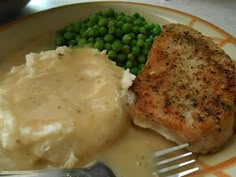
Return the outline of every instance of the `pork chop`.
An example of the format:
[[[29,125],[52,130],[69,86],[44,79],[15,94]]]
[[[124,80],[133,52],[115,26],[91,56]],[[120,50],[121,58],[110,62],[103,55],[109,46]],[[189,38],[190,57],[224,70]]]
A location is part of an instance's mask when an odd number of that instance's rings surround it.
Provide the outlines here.
[[[190,143],[189,150],[196,153],[202,153],[215,152],[227,142],[233,133],[233,127],[236,90],[236,73],[235,66],[231,58],[208,37],[204,36],[196,30],[185,25],[179,24],[168,24],[163,26],[163,33],[155,39],[148,57],[148,60],[142,72],[134,81],[129,90],[134,97],[134,100],[129,105],[131,116],[135,124],[144,128],[152,129],[177,144]]]

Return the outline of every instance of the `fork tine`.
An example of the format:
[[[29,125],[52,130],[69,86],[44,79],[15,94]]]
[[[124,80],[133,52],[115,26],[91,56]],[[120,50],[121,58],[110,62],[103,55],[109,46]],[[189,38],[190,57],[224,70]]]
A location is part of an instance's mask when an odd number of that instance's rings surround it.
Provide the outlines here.
[[[182,177],[192,173],[199,170],[199,167],[195,167],[195,168],[184,171],[179,173],[167,176],[165,177]]]
[[[174,157],[167,159],[161,161],[156,163],[157,166],[163,165],[169,163],[180,159],[191,155],[194,153],[191,152],[187,152],[189,153],[182,154],[175,157]]]
[[[196,162],[196,161],[197,160],[193,159],[179,164],[178,164],[168,167],[164,168],[160,170],[159,169],[159,174],[165,173],[179,168],[190,164]]]
[[[154,157],[159,157],[166,154],[179,150],[189,146],[189,144],[187,143],[180,145],[167,149],[156,152],[152,155],[154,155]]]

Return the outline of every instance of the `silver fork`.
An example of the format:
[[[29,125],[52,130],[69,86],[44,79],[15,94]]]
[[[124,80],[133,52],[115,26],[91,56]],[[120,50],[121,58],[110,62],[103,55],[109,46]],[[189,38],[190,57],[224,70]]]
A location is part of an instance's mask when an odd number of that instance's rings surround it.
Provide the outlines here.
[[[160,177],[162,176],[169,177],[182,177],[192,173],[200,169],[199,168],[199,167],[190,166],[191,163],[193,165],[196,161],[193,156],[193,154],[192,152],[182,153],[179,155],[174,154],[172,153],[176,153],[190,145],[187,143],[184,144],[180,145],[170,148],[163,150],[158,151],[153,154],[155,162],[156,161],[157,161],[155,164],[157,168],[157,172]]]

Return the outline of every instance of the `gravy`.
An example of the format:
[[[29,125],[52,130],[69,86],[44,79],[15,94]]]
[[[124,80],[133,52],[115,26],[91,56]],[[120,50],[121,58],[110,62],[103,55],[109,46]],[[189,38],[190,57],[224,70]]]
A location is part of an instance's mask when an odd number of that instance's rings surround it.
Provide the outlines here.
[[[40,122],[36,123],[32,120],[32,116],[39,115],[44,119],[53,122],[55,116],[60,119],[68,115],[73,116],[79,114],[83,114],[84,110],[90,111],[90,105],[85,101],[87,97],[85,93],[88,91],[94,95],[103,97],[104,93],[111,96],[110,101],[103,104],[94,102],[93,106],[101,108],[94,113],[91,113],[89,124],[95,124],[94,119],[95,114],[104,120],[105,112],[99,112],[99,110],[113,109],[119,115],[113,117],[122,117],[115,121],[108,121],[102,124],[98,124],[97,128],[89,134],[81,134],[70,136],[65,135],[67,140],[82,139],[79,143],[83,146],[74,150],[75,155],[83,154],[78,159],[72,155],[67,153],[65,143],[56,145],[53,151],[56,155],[48,153],[43,153],[39,150],[41,146],[33,145],[33,154],[27,146],[20,146],[17,150],[22,153],[13,153],[8,150],[17,146],[17,137],[11,142],[6,143],[6,150],[0,150],[0,157],[1,155],[0,166],[1,170],[37,169],[52,167],[66,167],[75,166],[80,167],[92,161],[103,161],[110,166],[118,177],[146,177],[155,176],[151,153],[160,149],[174,145],[154,132],[136,127],[131,123],[127,117],[126,112],[119,109],[124,106],[122,102],[117,102],[117,99],[123,99],[121,90],[118,86],[116,91],[109,90],[110,87],[106,86],[105,80],[96,78],[97,85],[100,81],[102,91],[98,92],[89,90],[95,86],[88,84],[82,76],[78,77],[73,70],[76,70],[76,63],[71,62],[70,65],[72,75],[68,76],[61,74],[60,77],[65,79],[59,80],[53,74],[51,80],[44,83],[45,87],[41,88],[39,83],[45,81],[38,79],[40,80],[28,83],[38,88],[37,93],[49,89],[46,86],[54,85],[54,88],[58,88],[58,82],[68,83],[65,86],[72,82],[76,83],[78,81],[85,82],[84,88],[78,86],[74,88],[70,87],[64,88],[69,92],[67,93],[60,91],[61,88],[50,91],[42,97],[35,95],[34,99],[26,98],[27,90],[21,89],[21,95],[24,99],[24,103],[14,108],[14,112],[23,116],[29,121],[22,123],[20,120],[17,124],[28,127],[35,123],[37,131],[25,130],[25,134],[28,134],[27,139],[20,143],[28,144],[34,142],[30,137],[34,136],[39,139],[39,145],[43,136],[36,133],[40,130]],[[117,78],[114,82],[119,86],[118,81],[122,75],[123,69],[110,65],[111,69],[99,68],[94,64],[94,72],[83,70],[84,74],[92,73],[96,75],[98,71],[104,72],[108,77]],[[10,66],[21,63],[13,58],[9,58],[5,64],[0,66],[3,75]],[[106,140],[103,136],[95,138],[100,131],[104,131],[104,127],[112,130],[111,136]],[[69,131],[74,122],[64,121],[65,128],[57,132],[60,136]],[[58,94],[61,98],[65,94],[69,94],[71,90],[75,93],[67,97],[64,103],[58,102],[57,107],[53,107],[54,101],[58,100]],[[89,139],[94,140],[90,147],[96,148],[96,153],[83,145],[83,141],[90,143]],[[73,101],[80,97],[83,98],[80,104],[84,107],[76,107],[79,103]],[[62,165],[59,163],[71,156],[71,161]],[[44,68],[51,64],[42,62],[40,69]],[[72,107],[67,105],[68,98],[74,103]],[[53,110],[51,115],[46,114],[47,109]],[[87,132],[86,122],[82,131]],[[57,71],[63,71],[63,68],[57,67]],[[17,72],[21,69],[16,67],[13,71]],[[97,145],[105,142],[106,146],[99,146]],[[25,114],[25,109],[32,110]],[[45,97],[48,97],[47,101],[43,104]],[[7,82],[14,85],[13,80]],[[57,61],[64,62],[65,58]],[[14,87],[15,91],[21,88]],[[117,73],[112,76],[110,73]],[[93,62],[88,64],[93,66]],[[71,109],[65,110],[66,107]],[[108,72],[109,69],[114,70]],[[35,73],[30,73],[34,76]],[[114,112],[107,115],[114,114]],[[104,65],[106,68],[108,65]],[[45,132],[45,130],[40,133]]]

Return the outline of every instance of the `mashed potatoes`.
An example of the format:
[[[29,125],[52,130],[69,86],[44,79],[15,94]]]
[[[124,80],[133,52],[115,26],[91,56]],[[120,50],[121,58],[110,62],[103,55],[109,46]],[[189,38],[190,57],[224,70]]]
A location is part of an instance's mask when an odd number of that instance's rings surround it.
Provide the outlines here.
[[[105,53],[101,53],[94,49],[71,49],[64,47],[60,47],[53,51],[42,52],[38,54],[34,53],[26,55],[26,64],[12,68],[11,72],[6,75],[0,86],[0,126],[1,158],[5,156],[5,161],[13,163],[21,163],[20,159],[24,156],[23,160],[33,164],[40,159],[48,161],[51,164],[56,164],[62,167],[72,167],[81,160],[115,139],[124,131],[128,122],[125,106],[125,93],[134,78],[130,73],[118,67],[108,59]]]

